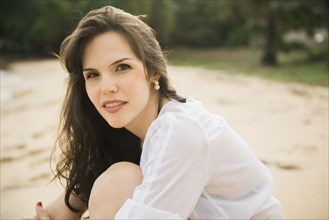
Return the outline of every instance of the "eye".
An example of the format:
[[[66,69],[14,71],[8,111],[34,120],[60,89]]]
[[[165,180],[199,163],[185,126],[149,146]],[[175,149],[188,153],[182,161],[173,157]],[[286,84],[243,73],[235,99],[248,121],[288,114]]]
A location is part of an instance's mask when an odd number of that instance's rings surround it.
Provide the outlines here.
[[[90,72],[86,74],[86,79],[88,79],[95,78],[95,77],[99,76],[99,74],[95,72]]]
[[[130,65],[126,64],[120,64],[116,67],[116,71],[115,69],[116,73],[118,71],[122,71],[127,70],[131,68]]]

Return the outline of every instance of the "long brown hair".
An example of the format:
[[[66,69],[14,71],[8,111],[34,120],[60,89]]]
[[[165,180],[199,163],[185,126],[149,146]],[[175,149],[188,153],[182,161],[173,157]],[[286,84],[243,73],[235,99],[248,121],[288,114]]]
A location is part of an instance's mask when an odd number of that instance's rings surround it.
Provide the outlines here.
[[[80,211],[70,205],[69,198],[72,193],[77,194],[87,205],[93,184],[97,177],[113,164],[120,161],[129,161],[139,165],[141,150],[139,138],[124,128],[118,129],[112,128],[101,116],[97,111],[89,99],[85,89],[85,82],[82,73],[82,58],[85,46],[90,41],[96,36],[108,31],[113,31],[119,33],[127,39],[134,53],[143,63],[147,73],[147,79],[155,75],[160,76],[159,82],[160,86],[159,95],[159,101],[163,98],[169,98],[181,101],[182,99],[170,85],[167,75],[167,63],[159,44],[152,29],[136,16],[132,15],[114,7],[107,6],[89,12],[79,23],[76,29],[62,42],[59,55],[61,63],[69,74],[67,90],[61,113],[60,129],[56,145],[60,147],[62,153],[60,160],[57,164],[55,177],[65,180],[66,184],[65,203],[72,211]]]

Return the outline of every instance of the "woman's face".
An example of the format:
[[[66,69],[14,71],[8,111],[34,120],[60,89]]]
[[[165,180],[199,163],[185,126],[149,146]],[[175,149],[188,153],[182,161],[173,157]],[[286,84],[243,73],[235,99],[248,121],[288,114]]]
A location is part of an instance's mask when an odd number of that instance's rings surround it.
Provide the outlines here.
[[[152,80],[146,80],[146,74],[143,63],[135,56],[128,42],[123,36],[118,33],[109,31],[99,35],[92,39],[86,46],[83,56],[83,73],[87,94],[91,101],[103,118],[107,121],[109,125],[115,128],[120,128],[125,127],[137,136],[143,135],[144,130],[148,128],[149,124],[153,121],[157,114],[157,101],[156,94],[151,86]]]

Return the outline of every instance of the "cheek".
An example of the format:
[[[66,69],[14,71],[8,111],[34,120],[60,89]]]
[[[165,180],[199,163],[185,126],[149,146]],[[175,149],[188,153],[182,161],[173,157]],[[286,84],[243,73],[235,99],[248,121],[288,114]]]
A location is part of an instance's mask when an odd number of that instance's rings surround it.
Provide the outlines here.
[[[126,84],[126,88],[129,88],[130,94],[135,96],[140,102],[141,100],[139,99],[148,99],[150,94],[150,86],[147,80],[143,77],[137,77],[133,80],[130,80],[129,83]]]
[[[96,104],[98,100],[97,95],[97,90],[94,88],[90,86],[86,85],[85,90],[86,88],[86,92],[90,100],[93,104],[96,108],[97,106]]]
[[[141,92],[142,90],[145,94],[146,90],[148,93],[150,90],[150,84],[146,78],[146,73],[144,71],[140,70],[135,74],[133,74],[131,79],[129,80],[130,88],[133,88]]]

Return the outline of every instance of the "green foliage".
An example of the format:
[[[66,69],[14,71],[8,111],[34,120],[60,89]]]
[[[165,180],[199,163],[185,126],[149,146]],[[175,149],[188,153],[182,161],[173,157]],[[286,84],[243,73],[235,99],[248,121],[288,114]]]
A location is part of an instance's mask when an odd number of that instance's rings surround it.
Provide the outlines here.
[[[258,46],[267,49],[263,43],[271,35],[266,35],[268,19],[275,20],[274,34],[271,51],[275,53],[281,50],[288,51],[296,49],[305,49],[305,45],[294,43],[286,44],[282,39],[282,35],[289,30],[306,30],[310,34],[317,27],[323,27],[328,28],[328,14],[329,6],[327,0],[291,0],[287,1],[281,0],[185,0],[74,0],[1,0],[0,5],[0,18],[1,22],[0,29],[0,50],[2,54],[14,53],[27,55],[34,54],[44,55],[58,50],[61,41],[74,29],[81,18],[90,10],[106,5],[111,5],[137,15],[147,15],[146,22],[156,30],[158,39],[163,46],[186,46],[198,48],[205,48],[222,47],[229,48]]]
[[[329,80],[328,47],[320,47],[310,51],[292,51],[288,53],[279,53],[278,58],[281,64],[279,67],[269,67],[261,65],[259,61],[262,52],[258,49],[194,49],[176,49],[171,52],[169,59],[171,65],[200,67],[212,69],[220,69],[232,74],[241,74],[260,77],[268,79],[286,82],[296,82],[324,86],[328,87]]]
[[[27,0],[23,1],[5,1],[1,2],[1,15],[0,20],[2,21],[0,29],[1,37],[0,35],[1,45],[3,50],[11,50],[13,49],[21,53],[33,52],[36,53],[48,53],[51,48],[57,47],[61,39],[65,36],[64,27],[66,20],[67,14],[65,10],[68,6],[68,2],[64,1],[56,1],[46,0],[42,1],[32,0]]]
[[[160,43],[165,44],[170,44],[171,36],[173,31],[175,27],[175,14],[176,6],[173,1],[169,0],[156,0],[158,1],[154,1],[148,14],[149,14],[149,18],[148,22],[151,27],[156,30]]]
[[[264,41],[263,48],[263,55],[261,59],[263,64],[273,66],[277,65],[277,54],[280,49],[288,50],[292,48],[291,45],[285,45],[282,39],[283,34],[291,30],[306,30],[309,34],[313,33],[315,29],[320,27],[328,29],[328,21],[329,3],[325,0],[315,0],[311,1],[307,0],[291,0],[287,1],[283,0],[270,0],[266,1],[256,0],[254,1],[247,1],[245,13],[252,16],[251,20],[257,29],[264,33],[262,35]],[[292,46],[297,46],[296,44]]]
[[[177,8],[176,13],[176,18],[177,18],[175,31],[173,35],[173,40],[172,45],[180,45],[195,47],[242,46],[249,45],[250,30],[244,15],[243,5],[233,4],[229,1],[210,1],[204,0],[205,1],[192,0],[176,1]]]
[[[93,7],[98,7],[105,4],[106,1],[93,1],[89,0],[85,1],[73,1],[51,0],[5,0],[1,2],[1,11],[0,18],[1,22],[0,31],[0,50],[4,53],[11,55],[32,55],[30,54],[43,55],[50,54],[53,52],[58,52],[59,45],[66,35],[71,32],[84,14]]]

